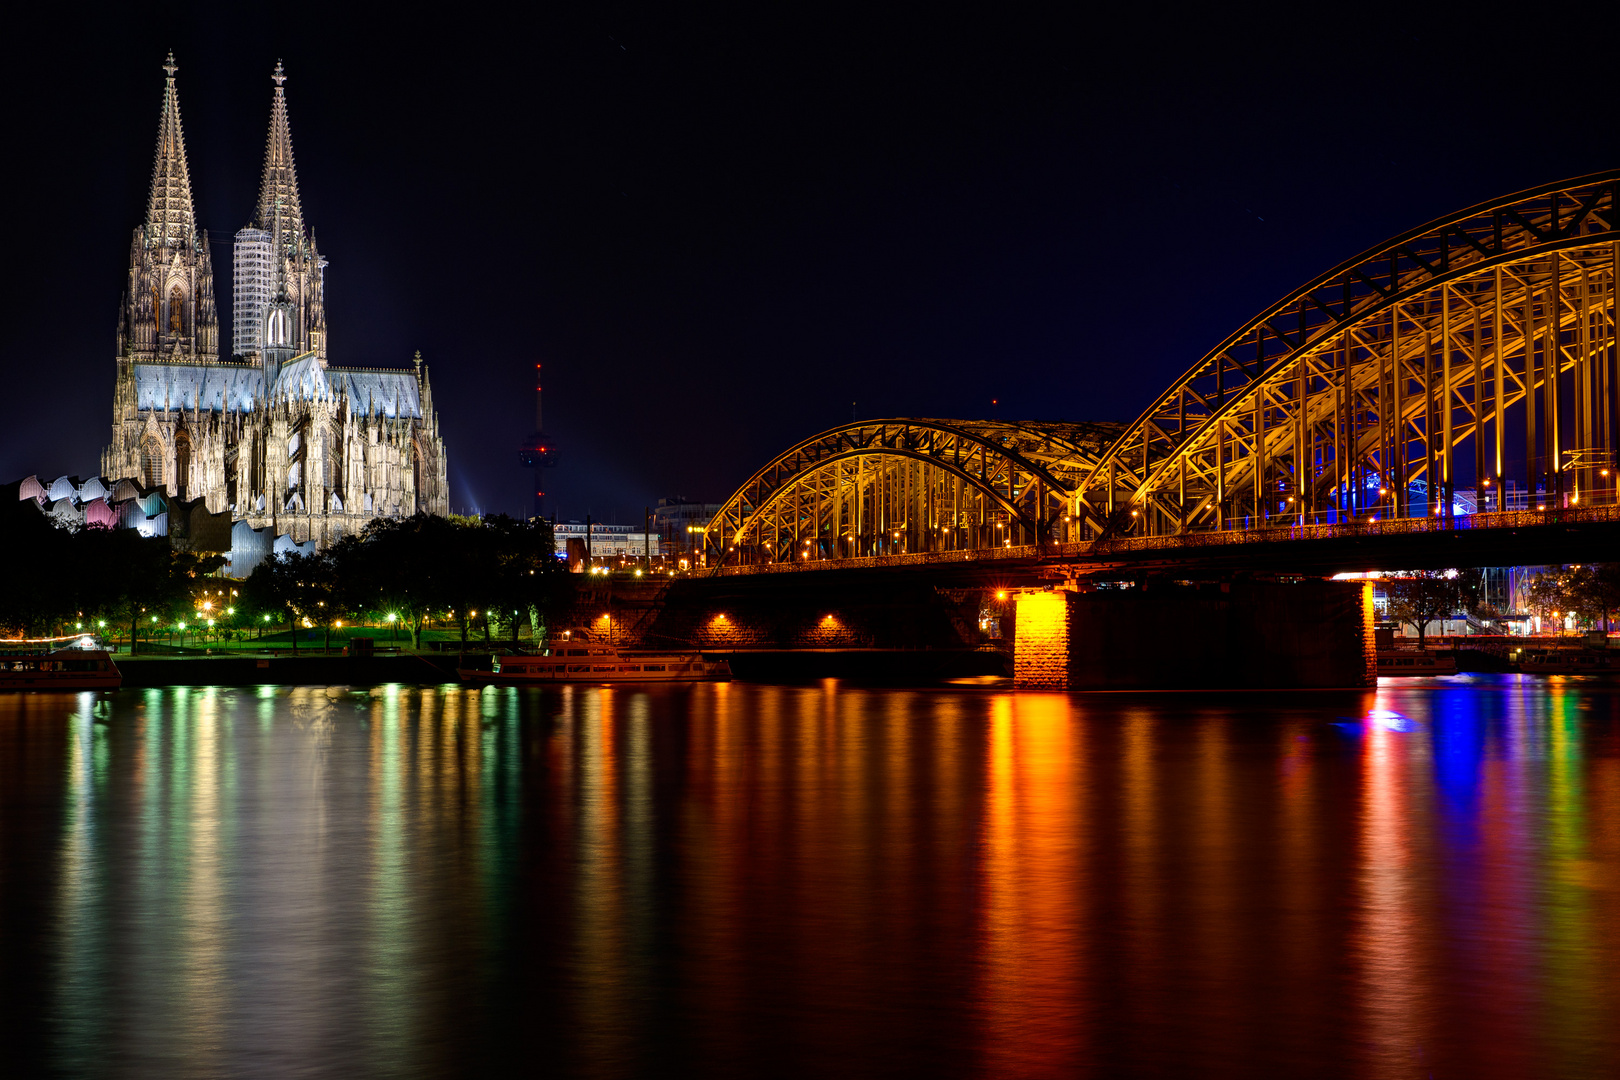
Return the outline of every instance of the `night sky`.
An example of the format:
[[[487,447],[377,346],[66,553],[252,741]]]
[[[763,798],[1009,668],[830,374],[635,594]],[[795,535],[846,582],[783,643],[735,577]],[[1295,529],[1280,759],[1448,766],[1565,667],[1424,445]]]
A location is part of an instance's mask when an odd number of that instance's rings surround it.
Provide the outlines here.
[[[109,433],[116,321],[132,230],[143,220],[163,89],[162,59],[173,48],[198,219],[211,233],[223,343],[229,343],[230,239],[253,213],[277,59],[283,60],[304,213],[326,258],[331,363],[405,366],[418,348],[428,363],[446,440],[454,509],[518,512],[530,487],[515,450],[532,426],[532,365],[545,364],[547,427],[564,451],[546,489],[559,516],[635,521],[662,495],[719,501],[778,450],[855,415],[1133,420],[1165,385],[1259,309],[1326,268],[1397,233],[1479,201],[1617,164],[1611,7],[1298,5],[1262,15],[1222,5],[946,9],[758,5],[731,15],[673,5],[534,8],[493,17],[467,5],[357,7],[142,4],[8,28],[6,332],[0,339],[7,416],[0,432],[0,479],[94,473]]]

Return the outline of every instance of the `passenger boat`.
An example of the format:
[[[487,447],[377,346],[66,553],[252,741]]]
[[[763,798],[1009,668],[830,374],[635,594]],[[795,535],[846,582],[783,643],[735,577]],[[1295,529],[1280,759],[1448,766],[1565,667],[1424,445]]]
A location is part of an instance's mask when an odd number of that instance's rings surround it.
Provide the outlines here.
[[[1456,674],[1458,670],[1454,652],[1433,652],[1413,650],[1382,650],[1377,653],[1377,671],[1379,676],[1412,677],[1446,675]]]
[[[494,656],[493,670],[457,669],[463,681],[510,685],[577,682],[627,682],[704,681],[729,679],[731,674],[728,663],[705,661],[700,652],[623,650],[601,645],[568,644],[539,654],[510,654]]]
[[[0,690],[62,690],[117,689],[121,684],[121,674],[106,651],[96,647],[88,636],[38,641],[0,641]]]
[[[1559,674],[1592,675],[1620,672],[1620,664],[1616,664],[1609,652],[1598,650],[1572,649],[1551,649],[1543,652],[1527,653],[1519,659],[1519,671],[1526,674]]]

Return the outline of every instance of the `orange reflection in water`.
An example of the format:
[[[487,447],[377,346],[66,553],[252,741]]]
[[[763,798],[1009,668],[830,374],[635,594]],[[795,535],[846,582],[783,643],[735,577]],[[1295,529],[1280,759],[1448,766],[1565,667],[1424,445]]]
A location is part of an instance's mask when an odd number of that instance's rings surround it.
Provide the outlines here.
[[[1079,726],[1070,718],[1071,700],[1063,695],[1001,695],[992,703],[986,769],[979,974],[984,1072],[991,1076],[1061,1075],[1081,1062],[1089,1033],[1076,991],[1084,963],[1081,933],[1084,901],[1090,886],[1082,855],[1087,842],[1084,807],[1087,789],[1078,768],[1083,752]]]
[[[1380,723],[1368,722],[1364,737],[1364,773],[1361,816],[1360,921],[1356,945],[1360,963],[1361,1017],[1372,1076],[1412,1076],[1422,1053],[1420,1026],[1427,1000],[1421,972],[1424,938],[1418,915],[1421,908],[1411,836],[1410,778],[1407,754],[1413,744]]]

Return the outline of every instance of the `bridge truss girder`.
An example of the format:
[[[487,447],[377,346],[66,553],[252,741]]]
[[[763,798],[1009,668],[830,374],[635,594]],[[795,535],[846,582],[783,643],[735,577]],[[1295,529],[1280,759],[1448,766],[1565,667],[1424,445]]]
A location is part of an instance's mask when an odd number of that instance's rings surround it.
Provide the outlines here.
[[[843,425],[797,444],[755,473],[726,503],[707,528],[704,546],[711,564],[769,562],[984,547],[1035,542],[1065,535],[1067,505],[1114,430],[1102,425],[885,418]]]
[[[1616,283],[1620,276],[1619,173],[1605,173],[1509,197],[1423,227],[1338,267],[1268,309],[1189,370],[1110,446],[1078,488],[1069,510],[1097,532],[1135,510],[1125,528],[1142,536],[1353,517],[1426,516],[1437,502],[1447,515],[1459,481],[1499,494],[1509,483],[1547,498],[1580,500],[1593,491],[1614,495],[1613,453],[1620,431],[1620,374],[1616,368]],[[1412,498],[1418,484],[1432,497]]]

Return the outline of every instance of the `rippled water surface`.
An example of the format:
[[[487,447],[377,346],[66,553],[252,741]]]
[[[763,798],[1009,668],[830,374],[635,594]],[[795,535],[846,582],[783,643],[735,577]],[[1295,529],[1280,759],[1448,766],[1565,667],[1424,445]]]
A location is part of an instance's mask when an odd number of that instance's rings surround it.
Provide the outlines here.
[[[1377,694],[1135,697],[732,685],[620,689],[180,689],[0,698],[0,1073],[108,1076],[707,1075],[1605,1077],[1620,1075],[1620,691],[1597,683],[1463,678],[1382,687]]]

